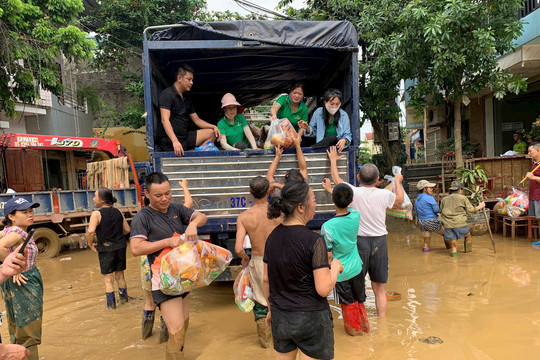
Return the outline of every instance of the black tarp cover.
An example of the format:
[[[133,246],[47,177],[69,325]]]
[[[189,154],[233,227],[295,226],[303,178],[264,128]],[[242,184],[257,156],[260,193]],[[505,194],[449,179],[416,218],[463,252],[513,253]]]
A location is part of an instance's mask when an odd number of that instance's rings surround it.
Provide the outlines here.
[[[358,48],[356,28],[349,22],[345,21],[280,21],[258,20],[244,20],[242,21],[205,22],[179,22],[188,26],[172,28],[154,33],[150,38],[150,41],[199,40],[232,40],[257,41],[269,44],[302,47],[335,48],[341,48],[356,52]]]

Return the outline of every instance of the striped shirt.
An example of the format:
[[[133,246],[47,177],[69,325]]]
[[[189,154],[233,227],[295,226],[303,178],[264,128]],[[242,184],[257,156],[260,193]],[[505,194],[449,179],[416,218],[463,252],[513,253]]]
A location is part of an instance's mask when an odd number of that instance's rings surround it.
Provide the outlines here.
[[[26,271],[30,270],[36,266],[38,253],[38,248],[33,236],[26,246],[27,252],[27,266],[25,270]],[[19,227],[14,226],[4,228],[4,237],[13,232],[20,236],[21,236],[23,242],[26,239],[27,233]],[[19,245],[18,244],[8,249],[8,253],[14,252]]]

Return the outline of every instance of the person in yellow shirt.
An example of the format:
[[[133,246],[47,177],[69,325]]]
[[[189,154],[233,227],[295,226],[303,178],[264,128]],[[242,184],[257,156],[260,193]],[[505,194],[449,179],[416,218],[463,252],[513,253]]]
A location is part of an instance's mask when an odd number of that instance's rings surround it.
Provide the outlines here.
[[[527,144],[523,139],[521,133],[516,131],[513,135],[513,139],[515,143],[513,146],[513,151],[517,152],[519,154],[526,154],[527,152],[527,148],[528,148]]]

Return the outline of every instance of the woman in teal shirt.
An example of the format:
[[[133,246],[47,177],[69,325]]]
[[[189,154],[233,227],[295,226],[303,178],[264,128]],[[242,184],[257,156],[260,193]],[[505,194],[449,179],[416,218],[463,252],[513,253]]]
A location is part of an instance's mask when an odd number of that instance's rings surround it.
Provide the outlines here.
[[[283,94],[277,98],[270,111],[272,120],[287,118],[298,133],[299,128],[298,125],[299,121],[307,121],[309,113],[307,106],[303,101],[304,95],[304,84],[300,83],[296,83],[291,88],[289,94]]]
[[[244,115],[236,113],[239,105],[240,105],[232,94],[228,93],[223,96],[221,101],[225,116],[218,122],[217,126],[221,134],[220,143],[224,150],[237,150],[237,151],[246,149],[248,141],[253,149],[257,149],[257,146],[246,119]]]

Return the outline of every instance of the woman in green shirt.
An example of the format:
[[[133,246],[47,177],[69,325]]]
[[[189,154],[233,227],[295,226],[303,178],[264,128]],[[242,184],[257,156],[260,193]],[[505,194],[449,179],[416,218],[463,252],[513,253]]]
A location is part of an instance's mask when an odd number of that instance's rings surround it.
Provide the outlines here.
[[[300,83],[296,83],[291,88],[289,93],[281,95],[277,98],[270,111],[272,121],[279,119],[287,118],[298,133],[299,129],[298,124],[299,121],[307,121],[309,113],[307,106],[303,101],[304,95],[304,84]]]
[[[220,143],[224,150],[234,150],[238,151],[246,149],[248,141],[253,149],[257,149],[257,145],[244,115],[237,113],[237,110],[240,105],[232,94],[228,93],[223,96],[221,101],[225,116],[218,122],[217,126],[221,133]]]

